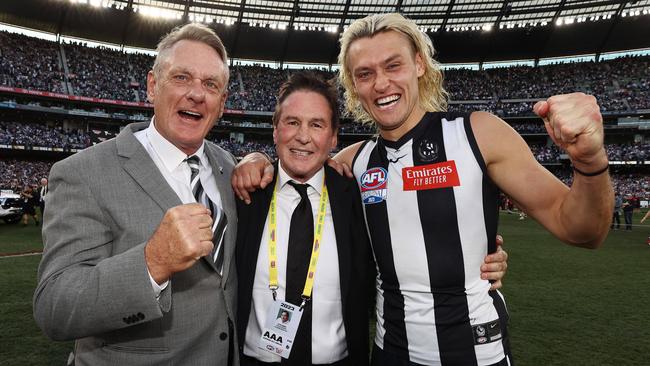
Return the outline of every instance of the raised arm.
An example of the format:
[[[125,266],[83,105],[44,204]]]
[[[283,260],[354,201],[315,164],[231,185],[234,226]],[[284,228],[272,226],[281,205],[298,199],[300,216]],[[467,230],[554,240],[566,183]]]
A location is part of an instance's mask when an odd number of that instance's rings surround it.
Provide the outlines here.
[[[603,143],[603,127],[598,105],[593,97],[579,93],[551,97],[546,101],[536,104],[535,112],[544,119],[548,133],[555,143],[567,152],[574,167],[573,185],[569,188],[536,161],[522,137],[502,120],[488,113],[480,112],[472,114],[471,123],[477,142],[485,160],[489,176],[520,207],[557,237],[568,244],[581,247],[595,248],[602,244],[608,232],[613,208],[613,190],[607,169],[608,161]]]

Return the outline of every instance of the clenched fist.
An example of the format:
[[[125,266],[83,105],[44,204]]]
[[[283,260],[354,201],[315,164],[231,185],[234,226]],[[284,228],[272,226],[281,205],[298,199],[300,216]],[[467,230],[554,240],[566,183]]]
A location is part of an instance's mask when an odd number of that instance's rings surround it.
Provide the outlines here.
[[[581,170],[589,172],[601,169],[608,164],[607,158],[603,143],[604,137],[602,118],[599,107],[596,100],[593,96],[582,93],[567,94],[552,96],[545,101],[541,101],[535,104],[533,108],[534,112],[544,120],[546,129],[551,138],[556,144],[567,152],[573,164]]]
[[[149,272],[155,281],[160,284],[168,279],[174,273],[187,269],[203,256],[210,254],[213,248],[212,238],[213,234],[211,229],[212,221],[209,210],[203,205],[196,203],[192,203],[173,207],[166,212],[161,222],[145,247],[145,258]]]

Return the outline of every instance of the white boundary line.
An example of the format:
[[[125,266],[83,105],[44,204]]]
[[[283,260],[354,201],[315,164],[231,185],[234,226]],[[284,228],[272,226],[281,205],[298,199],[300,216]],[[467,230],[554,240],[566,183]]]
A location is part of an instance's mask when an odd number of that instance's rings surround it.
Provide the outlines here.
[[[11,258],[29,256],[42,255],[42,252],[35,252],[33,253],[24,253],[18,254],[4,255],[0,255],[0,259],[7,258]]]

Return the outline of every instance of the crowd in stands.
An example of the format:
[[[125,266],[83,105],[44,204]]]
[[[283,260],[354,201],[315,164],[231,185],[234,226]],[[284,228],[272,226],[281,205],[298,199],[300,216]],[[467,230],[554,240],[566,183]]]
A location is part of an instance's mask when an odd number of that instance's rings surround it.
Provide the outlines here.
[[[61,148],[65,151],[69,151],[72,149],[83,149],[91,145],[91,139],[89,134],[81,130],[73,129],[64,129],[61,123],[52,123],[48,126],[44,124],[25,122],[0,122],[0,145],[16,145],[28,147],[38,147]]]
[[[537,134],[542,133],[546,134],[546,129],[544,125],[540,122],[530,122],[526,123],[520,123],[512,124],[512,126],[515,130],[521,134]]]
[[[64,80],[64,73],[61,66],[57,44],[52,42],[17,34],[12,34],[0,31],[0,85],[21,88],[65,93]]]
[[[521,116],[532,115],[532,107],[535,100],[556,94],[582,91],[596,96],[603,112],[625,112],[650,108],[650,56],[626,57],[598,62],[567,63],[539,66],[515,66],[482,70],[454,69],[445,71],[445,87],[453,101],[459,102],[450,106],[451,111],[488,110],[500,116]],[[63,92],[91,97],[131,101],[146,101],[146,75],[153,63],[153,56],[126,53],[104,47],[92,48],[80,43],[64,43],[62,49],[57,43],[4,32],[0,32],[0,82],[4,85],[47,91]],[[282,70],[259,65],[249,66],[236,65],[231,68],[228,100],[226,105],[228,109],[255,111],[272,111],[275,105],[275,97],[279,86],[293,70]],[[64,61],[69,69],[67,77],[70,90],[66,90]],[[330,79],[335,77],[334,72],[318,71]],[[481,101],[477,105],[466,101]]]
[[[73,149],[80,150],[114,137],[118,131],[107,131],[93,128],[88,131],[77,129],[67,129],[59,122],[53,122],[46,124],[31,122],[0,122],[0,145],[19,145],[29,147],[39,147],[60,148],[66,151]],[[607,143],[606,147],[608,155],[611,161],[637,161],[650,160],[650,143]],[[274,156],[274,150],[272,142],[247,141],[240,143],[234,141],[215,138],[210,138],[236,156],[242,156],[251,151],[265,151],[269,156]],[[556,145],[531,144],[530,147],[533,154],[540,163],[559,163],[561,151]],[[341,133],[348,133],[375,134],[374,126],[351,123],[341,124]],[[538,123],[525,123],[513,125],[516,129],[522,133],[533,131],[541,132],[545,127]]]
[[[11,190],[17,193],[21,191],[24,186],[38,184],[41,178],[48,177],[52,164],[51,162],[10,159],[0,159],[0,189],[7,190]]]
[[[241,143],[235,141],[223,139],[210,139],[214,142],[237,157],[242,157],[251,152],[258,151],[263,152],[269,156],[273,158],[277,157],[274,146],[272,141],[267,142],[245,141]]]
[[[124,53],[104,47],[93,48],[77,43],[66,43],[63,48],[69,69],[69,79],[73,90],[73,94],[78,95],[97,98],[133,101],[134,97],[133,90],[130,85],[131,77],[128,59]]]
[[[650,144],[645,143],[643,144],[607,144],[605,145],[607,152],[610,161],[637,161],[650,160]]]
[[[546,146],[542,145],[530,145],[531,150],[536,160],[543,164],[546,163],[558,163],[560,160],[560,152],[559,148],[555,145]]]

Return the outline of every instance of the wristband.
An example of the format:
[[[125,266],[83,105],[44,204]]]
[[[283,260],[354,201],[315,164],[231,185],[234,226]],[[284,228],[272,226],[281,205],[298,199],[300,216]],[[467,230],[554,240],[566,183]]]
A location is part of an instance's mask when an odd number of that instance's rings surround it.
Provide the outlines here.
[[[577,173],[583,176],[590,177],[597,176],[602,174],[609,170],[609,164],[607,164],[604,168],[595,172],[589,173],[584,172],[578,169],[574,166],[572,166],[573,170]]]

